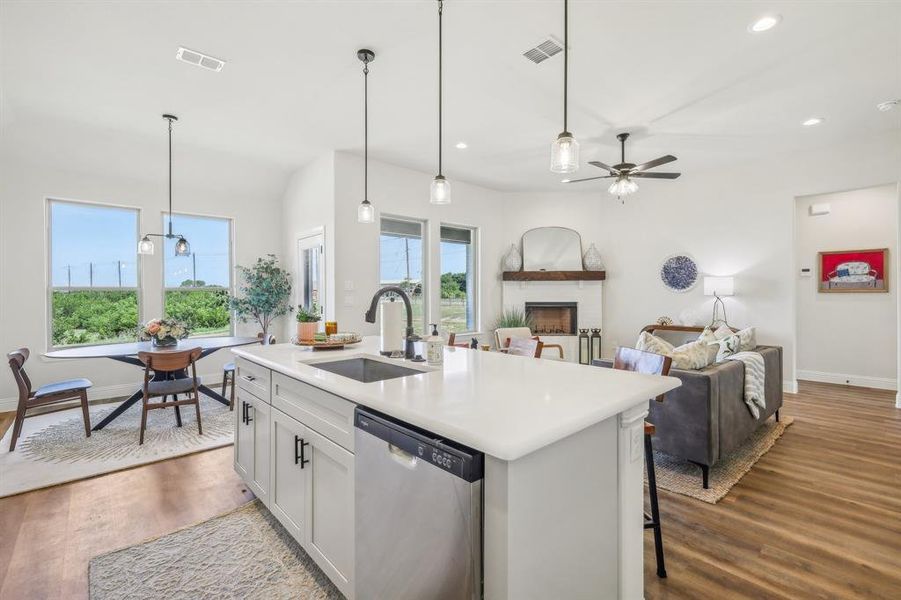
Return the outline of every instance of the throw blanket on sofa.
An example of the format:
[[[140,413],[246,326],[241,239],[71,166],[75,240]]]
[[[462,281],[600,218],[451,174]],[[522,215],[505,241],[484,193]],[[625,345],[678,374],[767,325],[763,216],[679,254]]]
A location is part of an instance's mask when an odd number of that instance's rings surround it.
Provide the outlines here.
[[[725,360],[737,360],[742,362],[745,367],[744,390],[744,400],[748,408],[755,419],[759,418],[761,409],[765,409],[765,365],[763,356],[759,352],[745,351],[728,356]]]

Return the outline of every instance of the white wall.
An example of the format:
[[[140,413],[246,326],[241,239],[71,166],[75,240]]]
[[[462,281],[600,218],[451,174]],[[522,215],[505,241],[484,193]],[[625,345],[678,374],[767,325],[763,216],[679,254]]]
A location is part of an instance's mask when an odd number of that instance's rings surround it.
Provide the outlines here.
[[[48,197],[124,205],[141,209],[141,231],[159,231],[167,201],[165,126],[160,127],[160,139],[139,139],[108,131],[92,132],[73,124],[20,123],[5,129],[0,150],[0,175],[4,184],[0,192],[0,347],[5,352],[24,345],[33,351],[27,369],[35,385],[72,377],[88,377],[95,383],[95,398],[133,392],[141,377],[135,368],[105,359],[64,361],[44,359],[39,355],[47,350],[47,296],[46,289],[47,255],[45,205]],[[280,196],[286,174],[228,155],[211,154],[200,149],[175,145],[175,210],[234,218],[234,254],[237,264],[251,264],[259,255],[281,252]],[[142,262],[143,295],[142,318],[147,319],[162,314],[162,262],[159,250]],[[8,368],[0,369],[0,410],[9,410],[17,391]],[[219,352],[201,362],[200,373],[219,375],[222,364],[231,358],[228,352]],[[239,326],[238,333],[252,335],[258,329],[250,325]]]
[[[895,389],[897,372],[896,356],[898,283],[893,280],[893,262],[897,260],[896,241],[898,234],[898,185],[887,185],[859,190],[801,197],[796,202],[797,243],[796,274],[803,266],[811,269],[811,277],[797,277],[798,378],[819,381]],[[817,253],[821,251],[862,249],[889,248],[888,293],[818,293]],[[815,203],[827,203],[832,207],[829,215],[809,216],[809,206]]]
[[[713,300],[704,296],[701,285],[681,295],[667,290],[658,279],[659,264],[671,253],[686,252],[694,256],[703,274],[736,276],[736,296],[726,299],[729,321],[737,326],[756,325],[760,343],[778,344],[784,347],[784,378],[789,388],[793,383],[795,345],[793,243],[794,200],[796,196],[896,182],[901,164],[901,141],[896,133],[852,140],[805,155],[788,156],[775,153],[766,159],[722,170],[685,172],[679,180],[642,182],[640,192],[622,204],[608,194],[601,184],[578,184],[588,191],[582,194],[509,194],[505,196],[506,241],[515,240],[524,230],[541,225],[562,225],[581,231],[584,245],[595,242],[605,261],[607,276],[604,286],[604,350],[609,356],[617,345],[633,345],[641,328],[664,314],[687,323],[709,322]]]

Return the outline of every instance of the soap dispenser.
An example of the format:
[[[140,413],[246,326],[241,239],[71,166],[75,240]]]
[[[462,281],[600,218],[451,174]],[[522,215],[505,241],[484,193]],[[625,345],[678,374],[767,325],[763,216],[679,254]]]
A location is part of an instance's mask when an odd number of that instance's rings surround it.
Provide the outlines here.
[[[439,333],[436,324],[430,324],[431,328],[432,328],[431,333],[425,340],[427,361],[429,365],[437,366],[443,364],[444,342]]]

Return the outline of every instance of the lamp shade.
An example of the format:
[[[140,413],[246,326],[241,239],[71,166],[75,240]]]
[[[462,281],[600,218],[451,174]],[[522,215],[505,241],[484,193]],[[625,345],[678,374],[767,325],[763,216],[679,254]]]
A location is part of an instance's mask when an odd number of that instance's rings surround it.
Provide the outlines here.
[[[734,296],[734,277],[704,277],[704,295],[709,296],[717,295],[720,296]]]

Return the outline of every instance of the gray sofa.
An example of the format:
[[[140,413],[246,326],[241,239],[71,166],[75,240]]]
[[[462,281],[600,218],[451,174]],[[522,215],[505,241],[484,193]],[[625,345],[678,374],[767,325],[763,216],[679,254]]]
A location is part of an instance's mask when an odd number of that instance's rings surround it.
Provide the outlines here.
[[[704,488],[708,487],[709,468],[740,445],[765,421],[774,414],[777,421],[783,401],[782,348],[778,346],[758,346],[755,350],[764,357],[766,373],[765,378],[766,410],[762,411],[758,419],[754,419],[744,401],[744,364],[738,361],[724,361],[699,370],[671,369],[670,375],[683,381],[681,386],[666,394],[663,402],[651,402],[648,421],[655,425],[654,448],[696,464],[701,468]],[[697,338],[703,328],[676,326],[647,326],[644,330],[665,339],[677,346]],[[612,367],[612,360],[594,361],[600,366]]]

